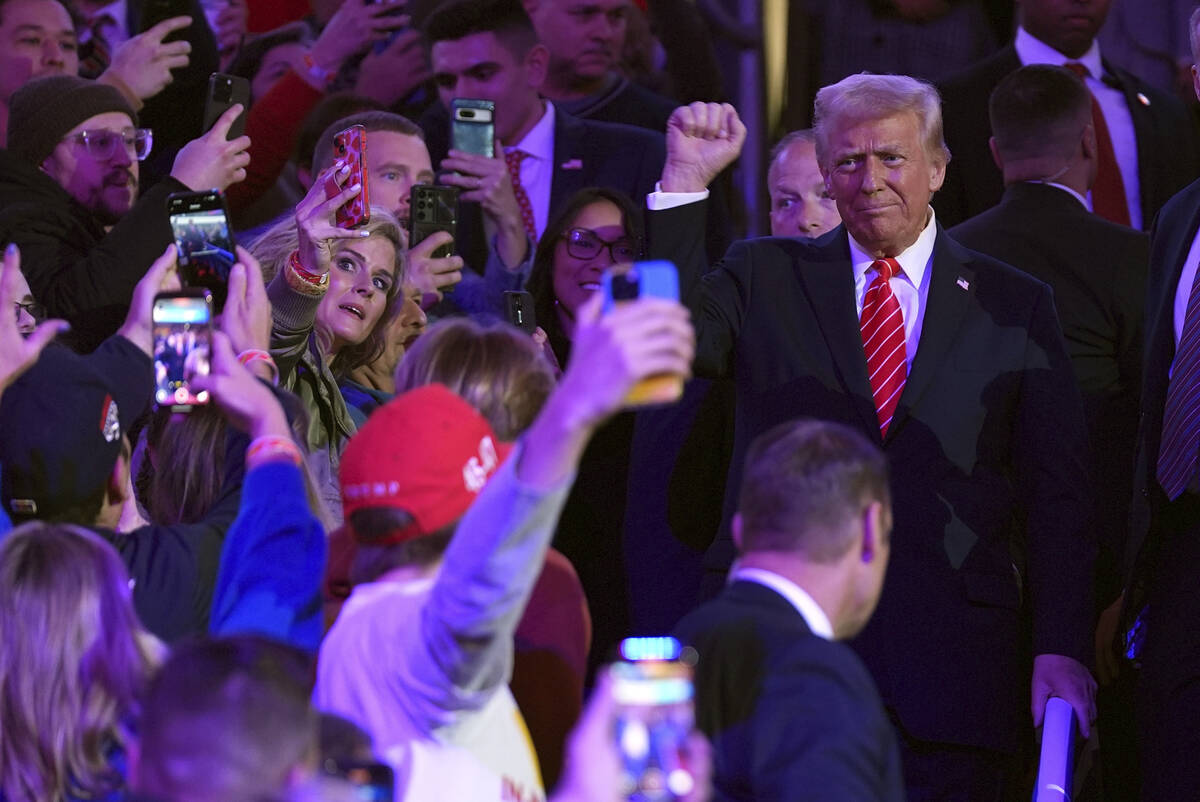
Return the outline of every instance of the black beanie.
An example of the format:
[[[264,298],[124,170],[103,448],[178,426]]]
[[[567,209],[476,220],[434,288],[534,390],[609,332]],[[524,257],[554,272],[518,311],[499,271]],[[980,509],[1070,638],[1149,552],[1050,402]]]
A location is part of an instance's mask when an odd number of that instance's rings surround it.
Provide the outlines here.
[[[33,166],[40,166],[69,131],[87,119],[106,112],[121,112],[127,114],[136,126],[137,120],[136,112],[119,90],[109,85],[71,75],[60,75],[40,78],[27,83],[10,97],[7,131],[7,149],[11,154]]]

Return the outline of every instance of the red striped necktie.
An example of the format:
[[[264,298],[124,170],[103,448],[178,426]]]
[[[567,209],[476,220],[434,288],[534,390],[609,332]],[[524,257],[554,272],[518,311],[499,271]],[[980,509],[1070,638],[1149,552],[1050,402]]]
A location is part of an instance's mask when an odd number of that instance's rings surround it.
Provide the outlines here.
[[[505,158],[514,192],[520,211],[524,228],[531,240],[536,243],[538,239],[534,215],[529,197],[521,181],[520,172],[521,163],[528,154],[521,150],[513,150],[505,153]]]
[[[1200,448],[1200,270],[1192,284],[1185,314],[1185,319],[1169,382],[1162,428],[1162,441],[1159,453],[1156,472],[1159,483],[1169,499],[1175,500],[1196,477],[1198,452]]]
[[[860,326],[870,383],[879,421],[881,436],[886,436],[906,380],[907,372],[906,345],[902,310],[889,284],[891,278],[901,274],[902,270],[895,258],[887,258],[873,262],[870,268],[878,272],[865,294]]]

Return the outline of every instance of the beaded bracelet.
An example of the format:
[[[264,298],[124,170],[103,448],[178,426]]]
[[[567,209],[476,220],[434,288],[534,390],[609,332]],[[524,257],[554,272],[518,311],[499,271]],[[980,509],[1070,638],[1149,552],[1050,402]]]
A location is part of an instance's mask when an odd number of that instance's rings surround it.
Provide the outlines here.
[[[278,386],[279,378],[279,372],[277,366],[270,353],[260,349],[248,349],[238,354],[238,360],[241,365],[249,367],[252,362],[261,361],[266,363],[270,368],[272,375],[272,381],[275,386]]]
[[[285,267],[285,277],[289,286],[300,293],[311,296],[323,296],[328,287],[329,277],[328,272],[318,274],[308,271],[300,262],[299,251],[295,249],[290,256]]]
[[[298,467],[301,463],[303,458],[299,448],[291,438],[276,436],[263,436],[254,440],[247,449],[245,457],[248,468],[266,462],[286,459]]]

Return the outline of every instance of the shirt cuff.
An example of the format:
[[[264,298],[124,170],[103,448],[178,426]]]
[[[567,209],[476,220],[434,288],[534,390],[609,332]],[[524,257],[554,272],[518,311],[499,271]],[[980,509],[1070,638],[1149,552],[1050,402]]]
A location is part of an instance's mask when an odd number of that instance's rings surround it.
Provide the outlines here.
[[[709,190],[706,189],[700,192],[665,192],[661,190],[661,182],[656,182],[654,192],[648,194],[646,200],[648,210],[665,210],[704,200],[709,197]]]

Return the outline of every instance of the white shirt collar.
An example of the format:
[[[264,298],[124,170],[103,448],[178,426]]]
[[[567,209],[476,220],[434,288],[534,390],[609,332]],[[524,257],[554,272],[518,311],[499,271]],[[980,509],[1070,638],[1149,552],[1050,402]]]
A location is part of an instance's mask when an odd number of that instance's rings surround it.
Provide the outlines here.
[[[1031,181],[1028,183],[1036,183],[1057,188],[1071,195],[1090,212],[1092,208],[1087,198],[1070,187],[1059,183],[1048,181]]]
[[[1093,40],[1092,45],[1084,55],[1077,59],[1071,59],[1035,37],[1022,27],[1018,27],[1014,43],[1017,54],[1022,65],[1045,64],[1061,66],[1069,62],[1077,62],[1083,64],[1089,71],[1094,79],[1100,80],[1103,75],[1103,70],[1100,49],[1098,40]]]
[[[544,100],[545,108],[544,114],[539,120],[515,146],[505,148],[505,153],[520,149],[527,154],[526,158],[532,158],[542,160],[548,163],[553,161],[554,153],[554,134],[555,112],[553,104],[548,100]]]
[[[772,589],[787,600],[803,618],[813,634],[827,640],[833,640],[834,636],[832,626],[828,617],[817,602],[802,588],[790,580],[776,573],[761,568],[735,568],[730,577],[730,581],[749,581]]]
[[[931,258],[936,238],[936,220],[934,210],[930,207],[927,225],[914,243],[896,257],[903,271],[904,276],[916,287],[920,287],[923,277]],[[876,259],[857,243],[848,231],[850,255],[856,279],[867,272]]]

